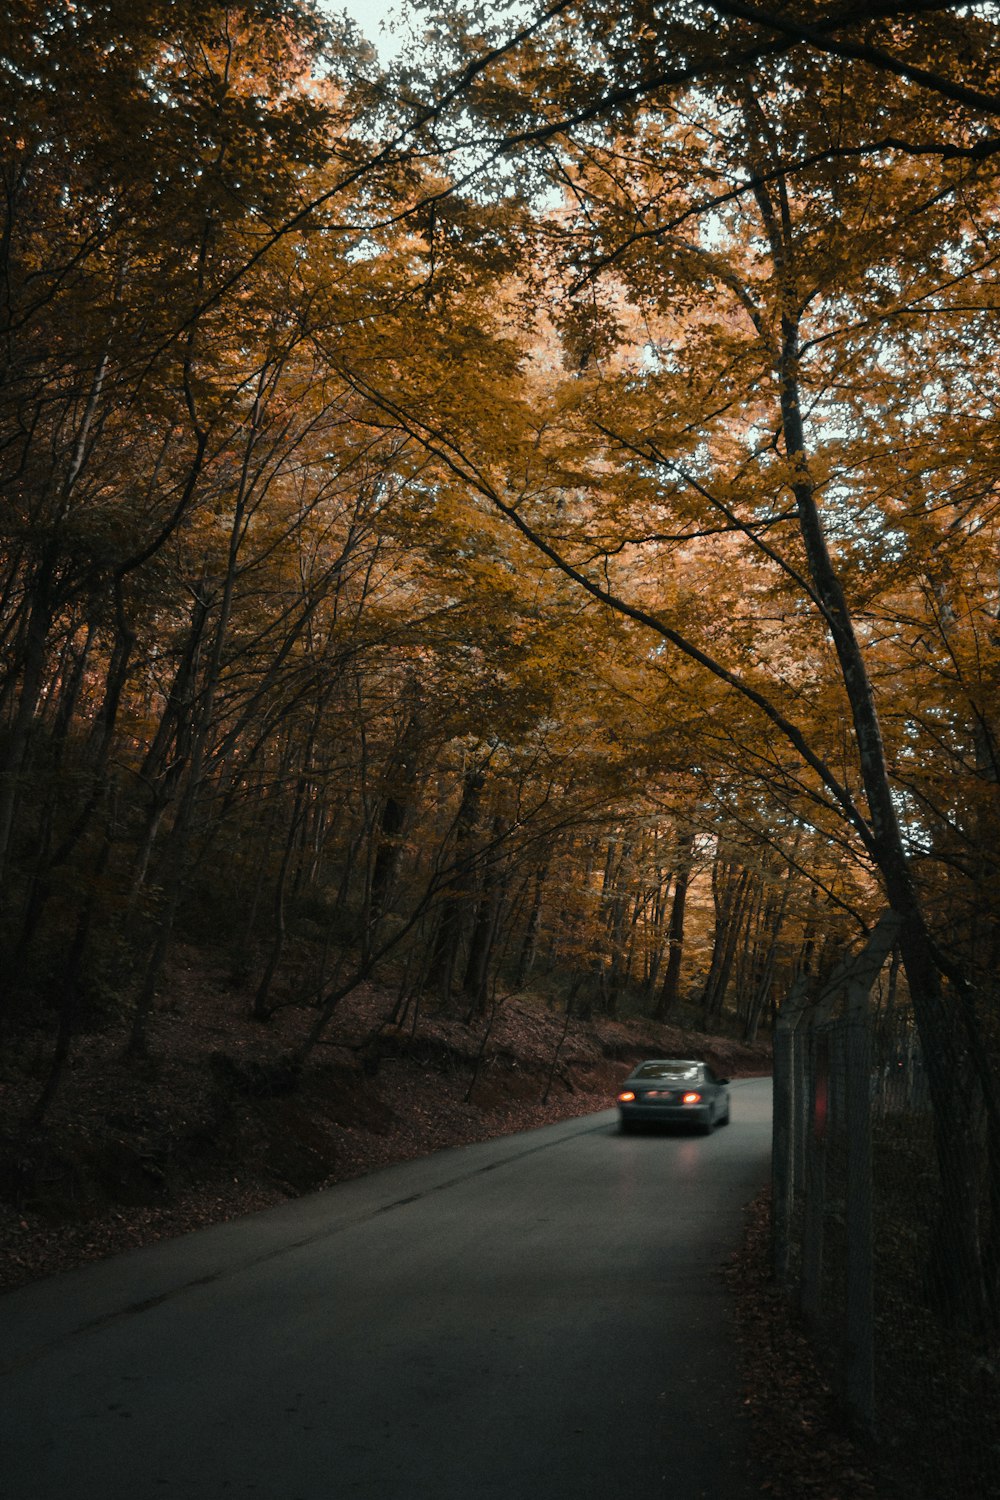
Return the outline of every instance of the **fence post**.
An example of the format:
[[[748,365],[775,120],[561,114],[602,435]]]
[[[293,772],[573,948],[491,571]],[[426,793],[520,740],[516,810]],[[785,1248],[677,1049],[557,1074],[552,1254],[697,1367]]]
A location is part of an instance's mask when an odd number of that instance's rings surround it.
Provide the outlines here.
[[[790,1272],[791,1217],[796,1183],[795,1167],[797,1154],[796,1129],[799,1118],[797,1094],[799,1075],[797,1062],[798,1040],[796,1029],[801,1018],[806,986],[801,976],[792,986],[778,1014],[773,1040],[772,1184],[773,1269],[776,1281],[781,1285],[787,1284]]]
[[[820,1311],[823,1271],[827,1108],[833,1103],[846,1137],[845,1223],[847,1264],[846,1351],[843,1365],[846,1401],[859,1425],[870,1431],[875,1426],[873,1244],[870,1050],[867,1011],[869,993],[897,937],[898,919],[891,910],[883,913],[859,952],[843,957],[820,983],[809,1010],[808,1047],[799,1028],[807,1009],[804,978],[796,983],[780,1010],[775,1033],[774,1194],[774,1261],[777,1280],[787,1284],[790,1277],[792,1205],[796,1189],[805,1186],[800,1301],[803,1314],[815,1324]],[[806,1086],[806,1070],[812,1064],[817,1040],[829,1065],[829,1022],[846,997],[847,1034],[845,1046],[843,1094],[832,1100],[823,1092],[830,1085],[822,1067],[818,1095],[815,1067]]]
[[[826,1029],[812,1028],[809,1039],[809,1123],[806,1133],[806,1173],[800,1297],[802,1315],[813,1330],[817,1327],[821,1311],[826,1201],[827,1114],[829,1078],[829,1038]]]
[[[793,1188],[792,1165],[793,1078],[792,1055],[794,1033],[790,1027],[781,1025],[780,1019],[773,1038],[772,1185],[773,1241],[773,1266],[775,1278],[780,1285],[787,1283],[790,1267],[790,1235]]]
[[[879,972],[895,943],[899,922],[892,910],[882,914],[859,953],[841,960],[823,985],[817,1005],[817,1014],[830,1011],[840,995],[844,996],[847,1031],[845,1093],[847,1166],[845,1214],[847,1246],[846,1339],[844,1370],[846,1403],[860,1426],[871,1432],[875,1425],[873,1247],[870,1064],[870,1044],[867,1015],[869,996]]]
[[[866,979],[852,979],[847,988],[846,1103],[848,1120],[846,1204],[847,1268],[846,1351],[845,1392],[847,1405],[858,1426],[873,1435],[875,1422],[874,1364],[874,1270],[872,1192],[871,1053],[867,1006],[871,986]]]

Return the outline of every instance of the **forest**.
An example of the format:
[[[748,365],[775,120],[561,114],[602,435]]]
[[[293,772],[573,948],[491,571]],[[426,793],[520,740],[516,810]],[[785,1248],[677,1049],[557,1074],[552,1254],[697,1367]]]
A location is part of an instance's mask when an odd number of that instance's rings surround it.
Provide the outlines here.
[[[297,0],[13,0],[1,25],[0,438],[0,1028],[35,1070],[34,1125],[54,1106],[81,1034],[114,1030],[125,1066],[155,1059],[163,979],[181,942],[221,960],[263,1034],[282,1011],[281,1078],[293,1082],[357,987],[379,979],[393,998],[385,1023],[412,1025],[421,1006],[472,1019],[525,992],[572,1016],[642,1016],[752,1041],[767,1034],[795,978],[826,973],[891,911],[899,933],[882,1003],[906,1015],[922,1048],[934,1118],[946,1244],[976,1287],[974,1314],[1000,1320],[1000,803],[1000,361],[1000,52],[992,4],[631,0],[409,7],[408,42],[388,65],[356,29]]]

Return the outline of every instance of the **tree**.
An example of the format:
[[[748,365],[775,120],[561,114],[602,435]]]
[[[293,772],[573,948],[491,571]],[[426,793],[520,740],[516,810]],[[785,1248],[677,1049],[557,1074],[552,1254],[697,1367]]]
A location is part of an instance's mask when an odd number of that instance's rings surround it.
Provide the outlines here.
[[[908,745],[927,674],[884,620],[898,620],[901,588],[915,623],[941,612],[939,589],[920,589],[930,562],[920,532],[936,514],[971,563],[978,531],[993,532],[993,492],[968,439],[995,441],[995,385],[982,363],[997,286],[989,233],[997,212],[998,101],[990,22],[971,11],[889,5],[869,20],[834,11],[809,25],[756,6],[719,4],[714,26],[678,6],[650,27],[643,12],[559,5],[468,69],[449,137],[435,114],[435,140],[458,144],[472,118],[495,150],[520,149],[563,200],[553,213],[523,205],[533,239],[549,245],[550,300],[568,371],[543,388],[525,350],[521,410],[495,387],[491,425],[502,411],[504,433],[413,401],[402,385],[367,392],[459,482],[505,520],[593,600],[668,643],[692,664],[707,715],[719,713],[718,684],[738,701],[721,713],[747,768],[765,776],[874,871],[901,924],[900,944],[935,1101],[943,1200],[941,1228],[955,1276],[944,1292],[975,1320],[998,1293],[981,1268],[977,1133],[968,1082],[974,1072],[993,1132],[1000,1119],[983,1021],[993,1001],[940,921],[925,870],[929,803],[901,818],[901,787],[919,780]],[[721,620],[717,583],[701,630],[692,571],[714,569],[744,603]],[[977,687],[973,712],[981,765],[992,765],[996,704]],[[983,622],[996,615],[996,581],[964,573]],[[961,746],[937,719],[920,750],[954,760]],[[935,377],[919,385],[914,367],[932,357]],[[514,257],[529,240],[524,228],[507,242]],[[456,45],[470,46],[469,33],[452,17]],[[897,676],[903,647],[909,680]]]

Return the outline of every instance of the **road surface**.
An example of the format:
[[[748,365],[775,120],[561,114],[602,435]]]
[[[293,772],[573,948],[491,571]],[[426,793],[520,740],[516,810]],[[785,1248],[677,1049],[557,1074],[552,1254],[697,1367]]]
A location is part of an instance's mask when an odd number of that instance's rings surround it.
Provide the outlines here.
[[[218,1500],[237,1495],[267,1500],[582,1500],[619,1494],[746,1497],[759,1493],[748,1477],[728,1299],[717,1268],[739,1240],[742,1207],[766,1181],[770,1143],[770,1081],[750,1079],[733,1086],[733,1124],[707,1137],[677,1134],[621,1136],[612,1111],[408,1163],[265,1212],[76,1271],[0,1297],[0,1495],[5,1500]]]

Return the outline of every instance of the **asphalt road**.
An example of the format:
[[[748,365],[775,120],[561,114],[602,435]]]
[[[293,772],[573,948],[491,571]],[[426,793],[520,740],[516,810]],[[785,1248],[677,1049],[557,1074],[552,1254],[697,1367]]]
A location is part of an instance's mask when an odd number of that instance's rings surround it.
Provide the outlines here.
[[[760,1492],[745,1474],[745,1446],[727,1295],[717,1269],[739,1239],[742,1207],[766,1180],[770,1143],[770,1082],[753,1079],[733,1086],[733,1124],[706,1137],[679,1134],[620,1136],[612,1111],[394,1167],[288,1205],[71,1273],[0,1298],[0,1495],[6,1500],[216,1500],[238,1495],[267,1500],[535,1500],[642,1494],[746,1500]]]

